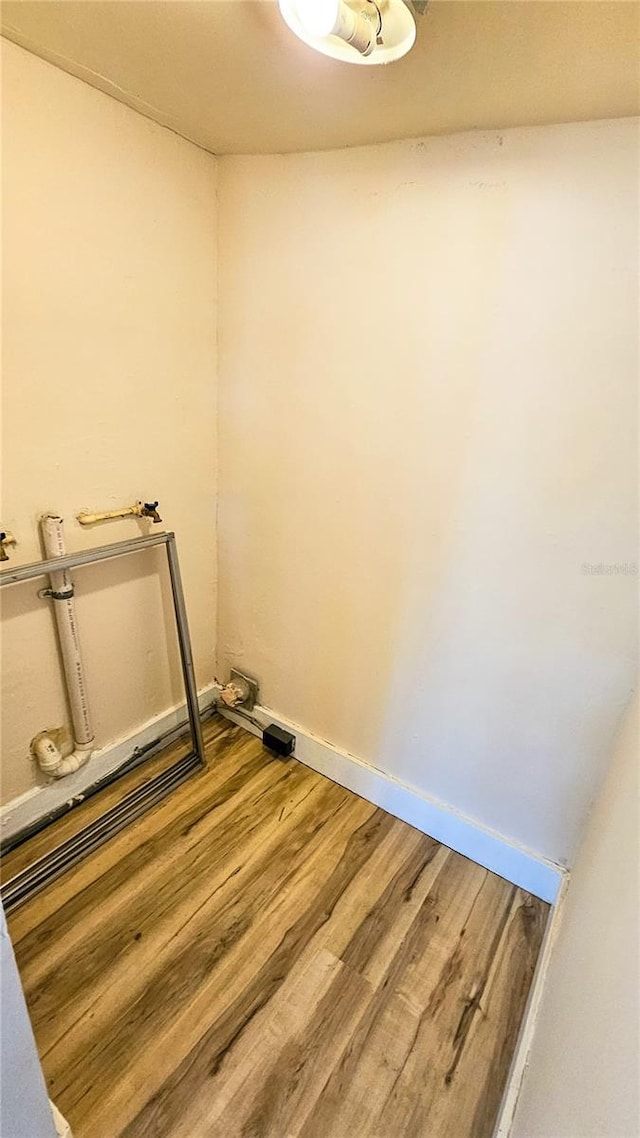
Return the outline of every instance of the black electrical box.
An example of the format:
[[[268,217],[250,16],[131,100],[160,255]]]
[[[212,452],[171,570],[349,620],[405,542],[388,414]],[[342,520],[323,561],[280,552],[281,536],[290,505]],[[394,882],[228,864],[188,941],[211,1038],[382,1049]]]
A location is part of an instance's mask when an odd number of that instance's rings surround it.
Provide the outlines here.
[[[263,730],[262,742],[265,747],[274,753],[282,757],[288,757],[293,753],[296,740],[295,735],[287,731],[272,723]]]

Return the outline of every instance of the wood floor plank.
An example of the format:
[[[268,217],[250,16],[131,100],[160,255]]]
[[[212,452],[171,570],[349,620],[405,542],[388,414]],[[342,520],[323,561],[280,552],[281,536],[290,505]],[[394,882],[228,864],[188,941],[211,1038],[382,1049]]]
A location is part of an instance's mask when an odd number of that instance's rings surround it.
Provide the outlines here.
[[[198,840],[182,831],[149,866],[148,873],[128,872],[126,861],[120,864],[120,889],[105,899],[99,887],[82,900],[87,911],[84,920],[68,925],[64,936],[60,931],[60,913],[53,922],[57,935],[52,937],[49,952],[31,959],[32,945],[23,943],[27,960],[24,975],[27,982],[37,986],[40,996],[32,1010],[33,1021],[42,1023],[62,996],[68,1004],[84,992],[88,978],[96,974],[109,983],[113,983],[111,973],[123,954],[146,952],[150,936],[157,941],[166,925],[174,936],[175,928],[184,925],[196,909],[229,878],[229,855],[236,845],[236,812],[221,810],[219,814],[210,813],[210,825]],[[291,767],[280,771],[277,781],[268,782],[259,774],[247,784],[255,791],[242,802],[251,816],[244,853],[248,859],[256,841],[266,844],[269,831],[272,842],[281,839],[286,820],[277,821],[284,802],[290,808],[289,821],[297,803],[308,795],[321,789],[321,784],[310,779],[302,768]],[[181,856],[181,874],[174,873],[175,860]],[[110,916],[113,920],[106,934],[105,923]]]
[[[76,1138],[433,1138],[490,1138],[542,937],[548,906],[298,763],[275,760],[245,731],[217,720],[207,729],[208,768],[13,915],[9,924],[51,1096],[69,1120]],[[67,818],[59,833],[70,833]]]
[[[386,968],[378,973],[379,982],[374,995],[341,1059],[327,1083],[321,1103],[301,1132],[304,1138],[320,1138],[324,1135],[380,1136],[404,1131],[380,1129],[379,1119],[412,1052],[420,1019],[446,964],[452,945],[456,944],[487,876],[486,871],[453,853],[448,859],[392,957],[385,960]]]
[[[460,1056],[466,1044],[470,1023],[478,1011],[487,976],[508,917],[514,887],[488,873],[457,939],[452,938],[440,958],[440,967],[434,970],[435,983],[417,1017],[412,1047],[381,1113],[379,1124],[381,1133],[430,1133],[434,1102],[456,1102],[450,1091]]]
[[[326,788],[299,783],[289,791],[290,814],[277,825],[271,817],[271,835],[268,831],[269,814],[262,819],[262,827],[254,820],[265,854],[274,853],[265,863],[261,850],[252,854],[248,843],[242,863],[231,869],[216,847],[195,862],[186,862],[184,876],[177,877],[170,867],[170,877],[154,879],[155,889],[136,902],[123,901],[111,928],[95,928],[85,943],[73,944],[38,984],[39,999],[34,1002],[32,1021],[37,1029],[42,1053],[46,1055],[63,1035],[67,1053],[79,1034],[86,1032],[86,1021],[78,1018],[77,1012],[92,1010],[91,1037],[99,1024],[107,1034],[107,1025],[134,999],[141,1014],[139,989],[146,989],[160,959],[164,961],[163,972],[168,973],[162,1006],[166,1009],[174,975],[180,979],[180,998],[185,999],[199,985],[201,973],[211,967],[212,952],[209,920],[215,915],[217,941],[227,946],[241,935],[250,916],[237,896],[243,889],[252,890],[256,907],[263,903],[269,892],[275,892],[291,864],[282,842],[285,825],[290,843],[305,840],[312,824],[307,812],[301,813],[295,808],[312,795],[319,809],[332,810],[331,795]],[[79,1038],[76,1046],[81,1053],[87,1041]],[[66,1015],[59,1007],[61,999],[68,1010]],[[234,834],[226,835],[219,833],[233,842]],[[265,798],[265,808],[269,809],[270,800]]]
[[[546,912],[536,899],[516,889],[483,991],[477,990],[475,1003],[469,1006],[460,1025],[459,1044],[453,1064],[447,1073],[449,1094],[435,1098],[430,1115],[430,1125],[439,1138],[457,1138],[458,1115],[465,1112],[469,1119],[469,1138],[481,1138],[493,1132],[512,1056],[513,1040],[517,1037],[522,1011],[531,985],[546,920]]]
[[[217,1116],[215,1130],[209,1127],[209,1133],[227,1134],[232,1138],[264,1138],[278,1133],[289,1136],[298,1135],[307,1118],[314,1112],[325,1085],[346,1047],[370,999],[372,986],[360,975],[342,963],[335,971],[320,999],[310,1008],[307,1018],[276,1053],[272,1053],[250,1081],[251,1093],[247,1095],[246,1084],[239,1088],[223,1113]],[[187,1138],[186,1131],[180,1138]]]
[[[106,1063],[113,1074],[123,1073],[130,1061],[129,1040],[134,1031],[138,1046],[151,1052],[157,1040],[164,1036],[174,1016],[195,997],[200,998],[209,976],[240,944],[260,912],[285,886],[291,871],[290,850],[308,842],[319,827],[311,806],[307,812],[298,814],[293,810],[285,842],[274,855],[256,864],[253,880],[246,883],[247,895],[233,875],[227,877],[228,888],[206,900],[216,905],[212,912],[210,903],[187,924],[181,919],[173,935],[165,922],[152,943],[143,948],[143,942],[133,942],[125,975],[118,981],[125,997],[117,995],[111,980],[93,1005],[91,1023],[83,1018],[65,1035],[62,1047],[56,1047],[49,1056],[50,1086],[64,1101],[91,1113],[98,1111],[98,1103],[85,1087],[86,1073],[98,1077]],[[317,786],[312,793],[320,814],[336,809],[333,792],[341,793],[338,788]],[[191,1037],[199,1035],[198,1018],[193,1018]],[[144,962],[137,966],[138,951],[145,951]],[[211,917],[216,921],[215,935],[211,935]],[[130,1109],[131,1101],[128,1095],[123,1108]],[[184,1049],[186,1037],[183,1030],[180,1047]],[[172,1052],[172,1062],[176,1062],[176,1043]],[[252,897],[249,905],[244,898]]]
[[[351,811],[368,814],[360,824],[347,817],[343,840],[321,850],[319,857],[303,867],[289,891],[253,930],[253,943],[243,945],[243,959],[235,963],[237,971],[229,990],[232,999],[225,999],[224,1008],[155,1095],[149,1105],[125,1132],[128,1137],[166,1133],[168,1127],[178,1124],[184,1107],[184,1093],[190,1080],[184,1078],[187,1071],[202,1085],[220,1070],[227,1056],[252,1020],[277,992],[317,931],[326,924],[346,887],[358,874],[375,844],[383,839],[394,823],[392,819],[356,799],[350,806]]]
[[[409,828],[390,822],[387,832],[380,842],[371,851],[361,870],[341,893],[334,908],[308,943],[304,957],[311,957],[330,948],[333,954],[341,952],[354,938],[356,931],[379,905],[382,897],[389,892],[389,885],[400,886],[403,902],[407,905],[411,903],[411,887],[415,885],[418,865],[426,878],[428,871],[434,876],[450,852]],[[207,1103],[216,1103],[225,1092],[230,1069],[235,1069],[237,1055],[235,1049],[231,1065],[227,1054],[223,1070],[214,1078],[207,1081],[198,1097],[200,1113],[204,1110]],[[251,1023],[252,1030],[261,1031],[263,1024],[268,1033],[273,999]],[[318,886],[306,865],[305,872],[312,890],[316,891]],[[227,1119],[219,1125],[226,1131],[230,1124]],[[183,1129],[186,1124],[184,1110],[180,1112]],[[142,1123],[149,1128],[150,1120],[147,1114]],[[210,1118],[218,1117],[212,1105],[210,1112]],[[419,855],[412,860],[408,855],[417,850]],[[384,931],[383,925],[376,922],[380,929],[380,938]],[[354,975],[355,987],[359,985],[359,978]],[[167,1125],[167,1118],[163,1116],[163,1124]],[[301,889],[300,900],[305,895]]]

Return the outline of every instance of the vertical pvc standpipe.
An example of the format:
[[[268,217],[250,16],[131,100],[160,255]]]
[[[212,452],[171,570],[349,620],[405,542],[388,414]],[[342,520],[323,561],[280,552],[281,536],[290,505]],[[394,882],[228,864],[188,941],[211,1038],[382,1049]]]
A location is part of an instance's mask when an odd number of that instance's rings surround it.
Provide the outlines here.
[[[72,772],[84,764],[90,757],[94,736],[90,715],[85,677],[78,634],[74,597],[74,589],[68,570],[50,573],[50,586],[68,696],[71,713],[75,746],[73,754],[63,757],[53,739],[45,732],[34,741],[33,748],[41,768],[46,773],[59,777]],[[62,556],[66,553],[62,518],[56,515],[45,515],[41,520],[41,527],[46,554],[50,558]]]

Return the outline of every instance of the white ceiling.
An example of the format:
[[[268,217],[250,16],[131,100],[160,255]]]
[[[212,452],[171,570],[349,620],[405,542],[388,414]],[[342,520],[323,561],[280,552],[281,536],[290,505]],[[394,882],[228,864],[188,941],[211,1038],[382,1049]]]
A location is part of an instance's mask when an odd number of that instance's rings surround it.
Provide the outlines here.
[[[10,39],[215,153],[287,152],[338,147],[455,131],[627,116],[639,113],[639,4],[629,0],[432,0],[425,15],[418,17],[418,43],[405,59],[386,67],[352,67],[324,58],[298,42],[283,23],[274,0],[3,0],[2,31]]]

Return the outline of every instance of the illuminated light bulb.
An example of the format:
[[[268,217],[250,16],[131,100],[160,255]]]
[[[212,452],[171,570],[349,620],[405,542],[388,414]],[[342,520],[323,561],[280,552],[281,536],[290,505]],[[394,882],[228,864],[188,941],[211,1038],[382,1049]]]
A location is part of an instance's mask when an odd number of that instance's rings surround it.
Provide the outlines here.
[[[280,12],[291,31],[304,43],[325,55],[350,63],[369,64],[386,64],[402,58],[414,44],[416,32],[415,21],[405,0],[319,0],[279,0]]]
[[[295,6],[301,24],[311,38],[322,38],[334,35],[364,55],[369,55],[375,46],[377,35],[381,27],[379,10],[373,0],[357,0],[357,9],[352,8],[343,0],[295,0]]]
[[[296,0],[295,6],[301,23],[310,36],[327,36],[333,33],[339,21],[342,4],[342,0]]]

